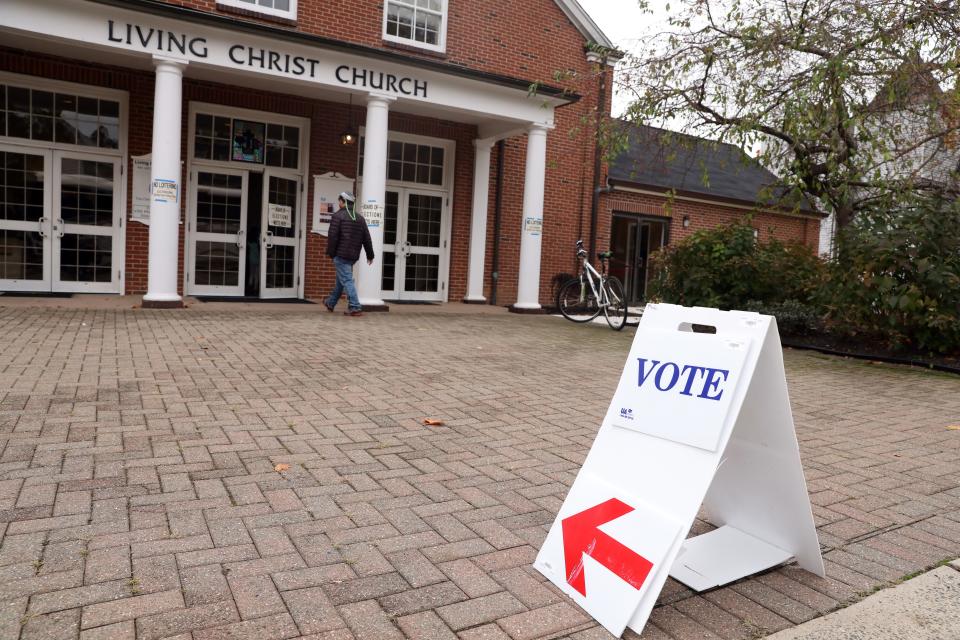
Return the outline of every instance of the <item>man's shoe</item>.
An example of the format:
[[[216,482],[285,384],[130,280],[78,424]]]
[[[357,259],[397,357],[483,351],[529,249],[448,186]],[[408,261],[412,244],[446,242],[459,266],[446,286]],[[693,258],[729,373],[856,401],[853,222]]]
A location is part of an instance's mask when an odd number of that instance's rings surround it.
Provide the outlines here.
[[[363,316],[363,311],[361,310],[348,310],[344,312],[344,315],[349,316],[356,317]]]
[[[325,301],[323,303],[327,310],[332,313],[334,311],[334,307],[330,305]]]

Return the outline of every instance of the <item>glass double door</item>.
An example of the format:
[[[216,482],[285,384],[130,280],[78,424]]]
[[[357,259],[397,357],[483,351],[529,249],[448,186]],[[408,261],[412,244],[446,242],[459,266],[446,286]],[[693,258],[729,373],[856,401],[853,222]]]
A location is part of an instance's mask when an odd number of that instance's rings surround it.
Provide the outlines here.
[[[120,183],[120,158],[93,154],[46,150],[4,145],[0,147],[0,291],[122,293],[121,237],[122,215],[118,187]]]
[[[191,178],[191,212],[188,232],[190,236],[187,275],[187,291],[193,295],[242,296],[268,298],[297,298],[299,285],[300,211],[301,177],[268,170],[262,173],[244,170],[213,168],[195,170]]]
[[[443,301],[446,295],[447,231],[448,221],[445,193],[426,190],[387,188],[385,196],[386,202],[385,210],[382,285],[383,299],[405,301]]]
[[[643,304],[646,300],[648,283],[650,276],[649,263],[650,257],[667,243],[668,221],[642,218],[627,214],[614,214],[611,235],[611,249],[613,253],[610,266],[610,274],[620,278],[623,283],[629,304]]]

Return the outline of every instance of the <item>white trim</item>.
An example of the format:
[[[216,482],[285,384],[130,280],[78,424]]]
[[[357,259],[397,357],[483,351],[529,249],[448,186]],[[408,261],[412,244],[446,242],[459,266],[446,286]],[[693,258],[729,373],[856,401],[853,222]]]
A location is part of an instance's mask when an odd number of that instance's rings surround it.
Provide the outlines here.
[[[395,36],[387,34],[387,20],[389,4],[392,0],[384,0],[383,4],[382,21],[382,37],[384,41],[392,42],[431,51],[445,53],[447,25],[449,14],[448,0],[442,0],[441,17],[441,22],[438,37],[439,42],[435,45],[418,41],[412,38],[403,38],[399,36]],[[425,9],[419,6],[415,0],[399,0],[402,2],[408,2],[412,4],[415,11]],[[427,9],[426,12],[433,13],[433,11]]]
[[[115,193],[116,202],[119,202],[121,221],[115,244],[120,248],[114,258],[114,266],[119,269],[120,277],[116,284],[116,294],[126,293],[126,234],[128,213],[127,209],[128,185],[130,178],[128,149],[129,131],[129,92],[92,85],[55,80],[34,76],[0,71],[0,84],[19,86],[33,89],[74,94],[78,96],[102,98],[116,101],[119,105],[118,148],[113,149],[0,136],[0,143],[38,150],[68,152],[74,154],[85,154],[114,157],[120,159],[120,178]],[[51,191],[50,201],[45,201],[44,210],[52,216],[53,204]],[[51,181],[53,174],[53,159],[46,173]],[[48,285],[52,283],[53,275],[52,270],[47,280]]]
[[[195,175],[201,171],[223,175],[241,176],[241,219],[240,228],[243,234],[244,245],[238,245],[238,284],[232,287],[225,285],[197,285],[192,261],[189,265],[193,281],[184,287],[185,295],[244,296],[246,282],[246,231],[248,224],[248,172],[237,168],[229,169],[215,168],[207,169],[201,166],[194,168],[190,175],[189,187],[190,191],[189,200],[191,206],[188,212],[188,234],[185,234],[184,255],[188,253],[187,245],[189,244],[189,252],[192,256],[196,242],[207,241],[226,244],[230,241],[225,237],[233,234],[217,234],[205,232],[201,234],[196,231],[196,208],[198,184]]]
[[[581,34],[596,44],[608,49],[615,49],[616,45],[610,40],[588,14],[579,4],[576,0],[555,0],[557,4],[564,13]]]
[[[281,237],[276,237],[275,246],[293,246],[295,252],[294,281],[292,286],[288,288],[275,288],[271,289],[266,286],[267,253],[268,249],[265,245],[266,234],[268,223],[270,188],[270,179],[273,177],[294,182],[296,186],[296,194],[298,214],[305,211],[304,207],[300,206],[306,195],[304,184],[305,179],[303,175],[286,170],[269,167],[263,173],[261,216],[261,236],[258,240],[260,260],[259,287],[258,296],[263,299],[296,297],[299,289],[298,280],[302,280],[298,271],[301,256],[304,252],[303,243],[305,224],[305,220],[298,220],[293,238]]]
[[[42,279],[0,279],[0,291],[31,291],[50,292],[52,280],[52,260],[53,178],[53,152],[48,149],[18,147],[0,141],[0,152],[35,155],[43,158],[43,215],[38,223],[25,221],[7,220],[0,221],[0,229],[42,233],[41,242],[43,260]]]
[[[51,216],[55,221],[62,218],[61,205],[59,194],[63,187],[62,160],[70,159],[112,164],[114,175],[114,198],[110,233],[105,232],[107,228],[103,226],[92,226],[70,223],[63,223],[63,227],[51,236],[51,289],[55,292],[98,293],[123,293],[123,263],[125,251],[122,234],[126,202],[120,200],[117,195],[119,191],[118,184],[123,182],[125,177],[121,172],[120,158],[115,155],[94,154],[71,151],[56,151],[52,153],[53,164],[51,173],[53,177],[52,185],[57,187],[58,193],[53,193]],[[60,279],[60,272],[61,243],[63,235],[78,235],[109,236],[111,240],[111,278],[109,282],[82,281],[64,281]]]
[[[246,2],[242,0],[216,0],[216,5],[226,7],[243,9],[251,12],[265,15],[285,18],[293,20],[297,20],[297,0],[289,0],[291,7],[287,10],[283,10],[262,6],[255,0],[252,2]]]
[[[188,136],[186,165],[187,169],[188,193],[186,217],[189,222],[195,210],[193,177],[197,170],[219,171],[226,170],[242,170],[247,172],[264,173],[268,169],[280,175],[295,176],[301,181],[302,189],[299,199],[300,232],[298,236],[298,275],[297,295],[302,299],[305,295],[305,265],[307,230],[306,219],[309,213],[308,199],[309,191],[306,181],[309,166],[310,126],[310,119],[292,115],[240,108],[190,100],[188,107],[188,122],[185,128]],[[299,169],[292,169],[238,161],[218,161],[194,158],[196,116],[198,112],[225,117],[247,119],[275,124],[295,126],[300,127],[300,146]],[[183,290],[189,293],[191,285],[188,281],[192,273],[191,262],[192,256],[190,239],[193,225],[190,221],[184,235]]]

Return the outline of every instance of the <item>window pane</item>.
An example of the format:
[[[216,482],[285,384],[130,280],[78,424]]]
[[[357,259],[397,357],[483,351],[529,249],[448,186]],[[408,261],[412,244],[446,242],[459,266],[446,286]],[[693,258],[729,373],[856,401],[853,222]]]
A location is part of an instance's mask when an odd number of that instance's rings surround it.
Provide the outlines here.
[[[229,139],[231,131],[230,126],[230,119],[226,118],[216,117],[214,121],[215,124],[214,129],[214,133],[215,137]]]
[[[212,151],[212,141],[208,138],[197,137],[195,140],[194,153],[194,158],[205,159],[210,159]]]
[[[8,110],[29,113],[30,107],[30,90],[18,87],[8,87]]]
[[[196,114],[196,130],[195,134],[198,136],[211,137],[213,136],[213,117],[207,114]]]
[[[283,163],[283,151],[280,147],[268,146],[266,154],[266,165],[271,166],[280,167]]]
[[[16,137],[29,139],[30,135],[30,122],[29,117],[26,113],[12,112],[8,112],[7,117],[7,129],[9,137]]]
[[[101,119],[119,119],[119,103],[114,101],[106,100],[100,100],[100,113]]]
[[[98,101],[94,98],[78,97],[77,102],[77,144],[88,146],[97,146],[98,113],[99,109]]]
[[[69,144],[76,144],[76,138],[77,132],[76,128],[77,108],[75,96],[60,94],[56,94],[55,101],[55,110],[56,124],[55,129],[56,141]]]
[[[53,141],[53,119],[49,117],[37,116],[32,117],[31,134],[31,138],[36,140]]]
[[[401,160],[403,156],[403,143],[395,141],[390,141],[388,149],[388,156],[390,160]]]
[[[32,111],[33,115],[51,116],[53,111],[53,94],[49,92],[33,90],[32,95]]]

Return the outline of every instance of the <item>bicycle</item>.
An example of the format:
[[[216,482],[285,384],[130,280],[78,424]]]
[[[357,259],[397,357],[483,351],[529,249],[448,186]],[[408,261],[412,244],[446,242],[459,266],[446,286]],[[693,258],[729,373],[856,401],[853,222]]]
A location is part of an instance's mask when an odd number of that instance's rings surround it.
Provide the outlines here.
[[[625,326],[628,313],[628,307],[622,283],[615,277],[607,275],[607,264],[613,255],[611,251],[598,253],[601,269],[599,273],[587,259],[588,253],[583,247],[583,239],[576,242],[578,257],[581,263],[581,268],[578,276],[565,282],[557,292],[556,305],[562,315],[569,320],[580,323],[591,321],[603,312],[610,327],[618,332]]]

